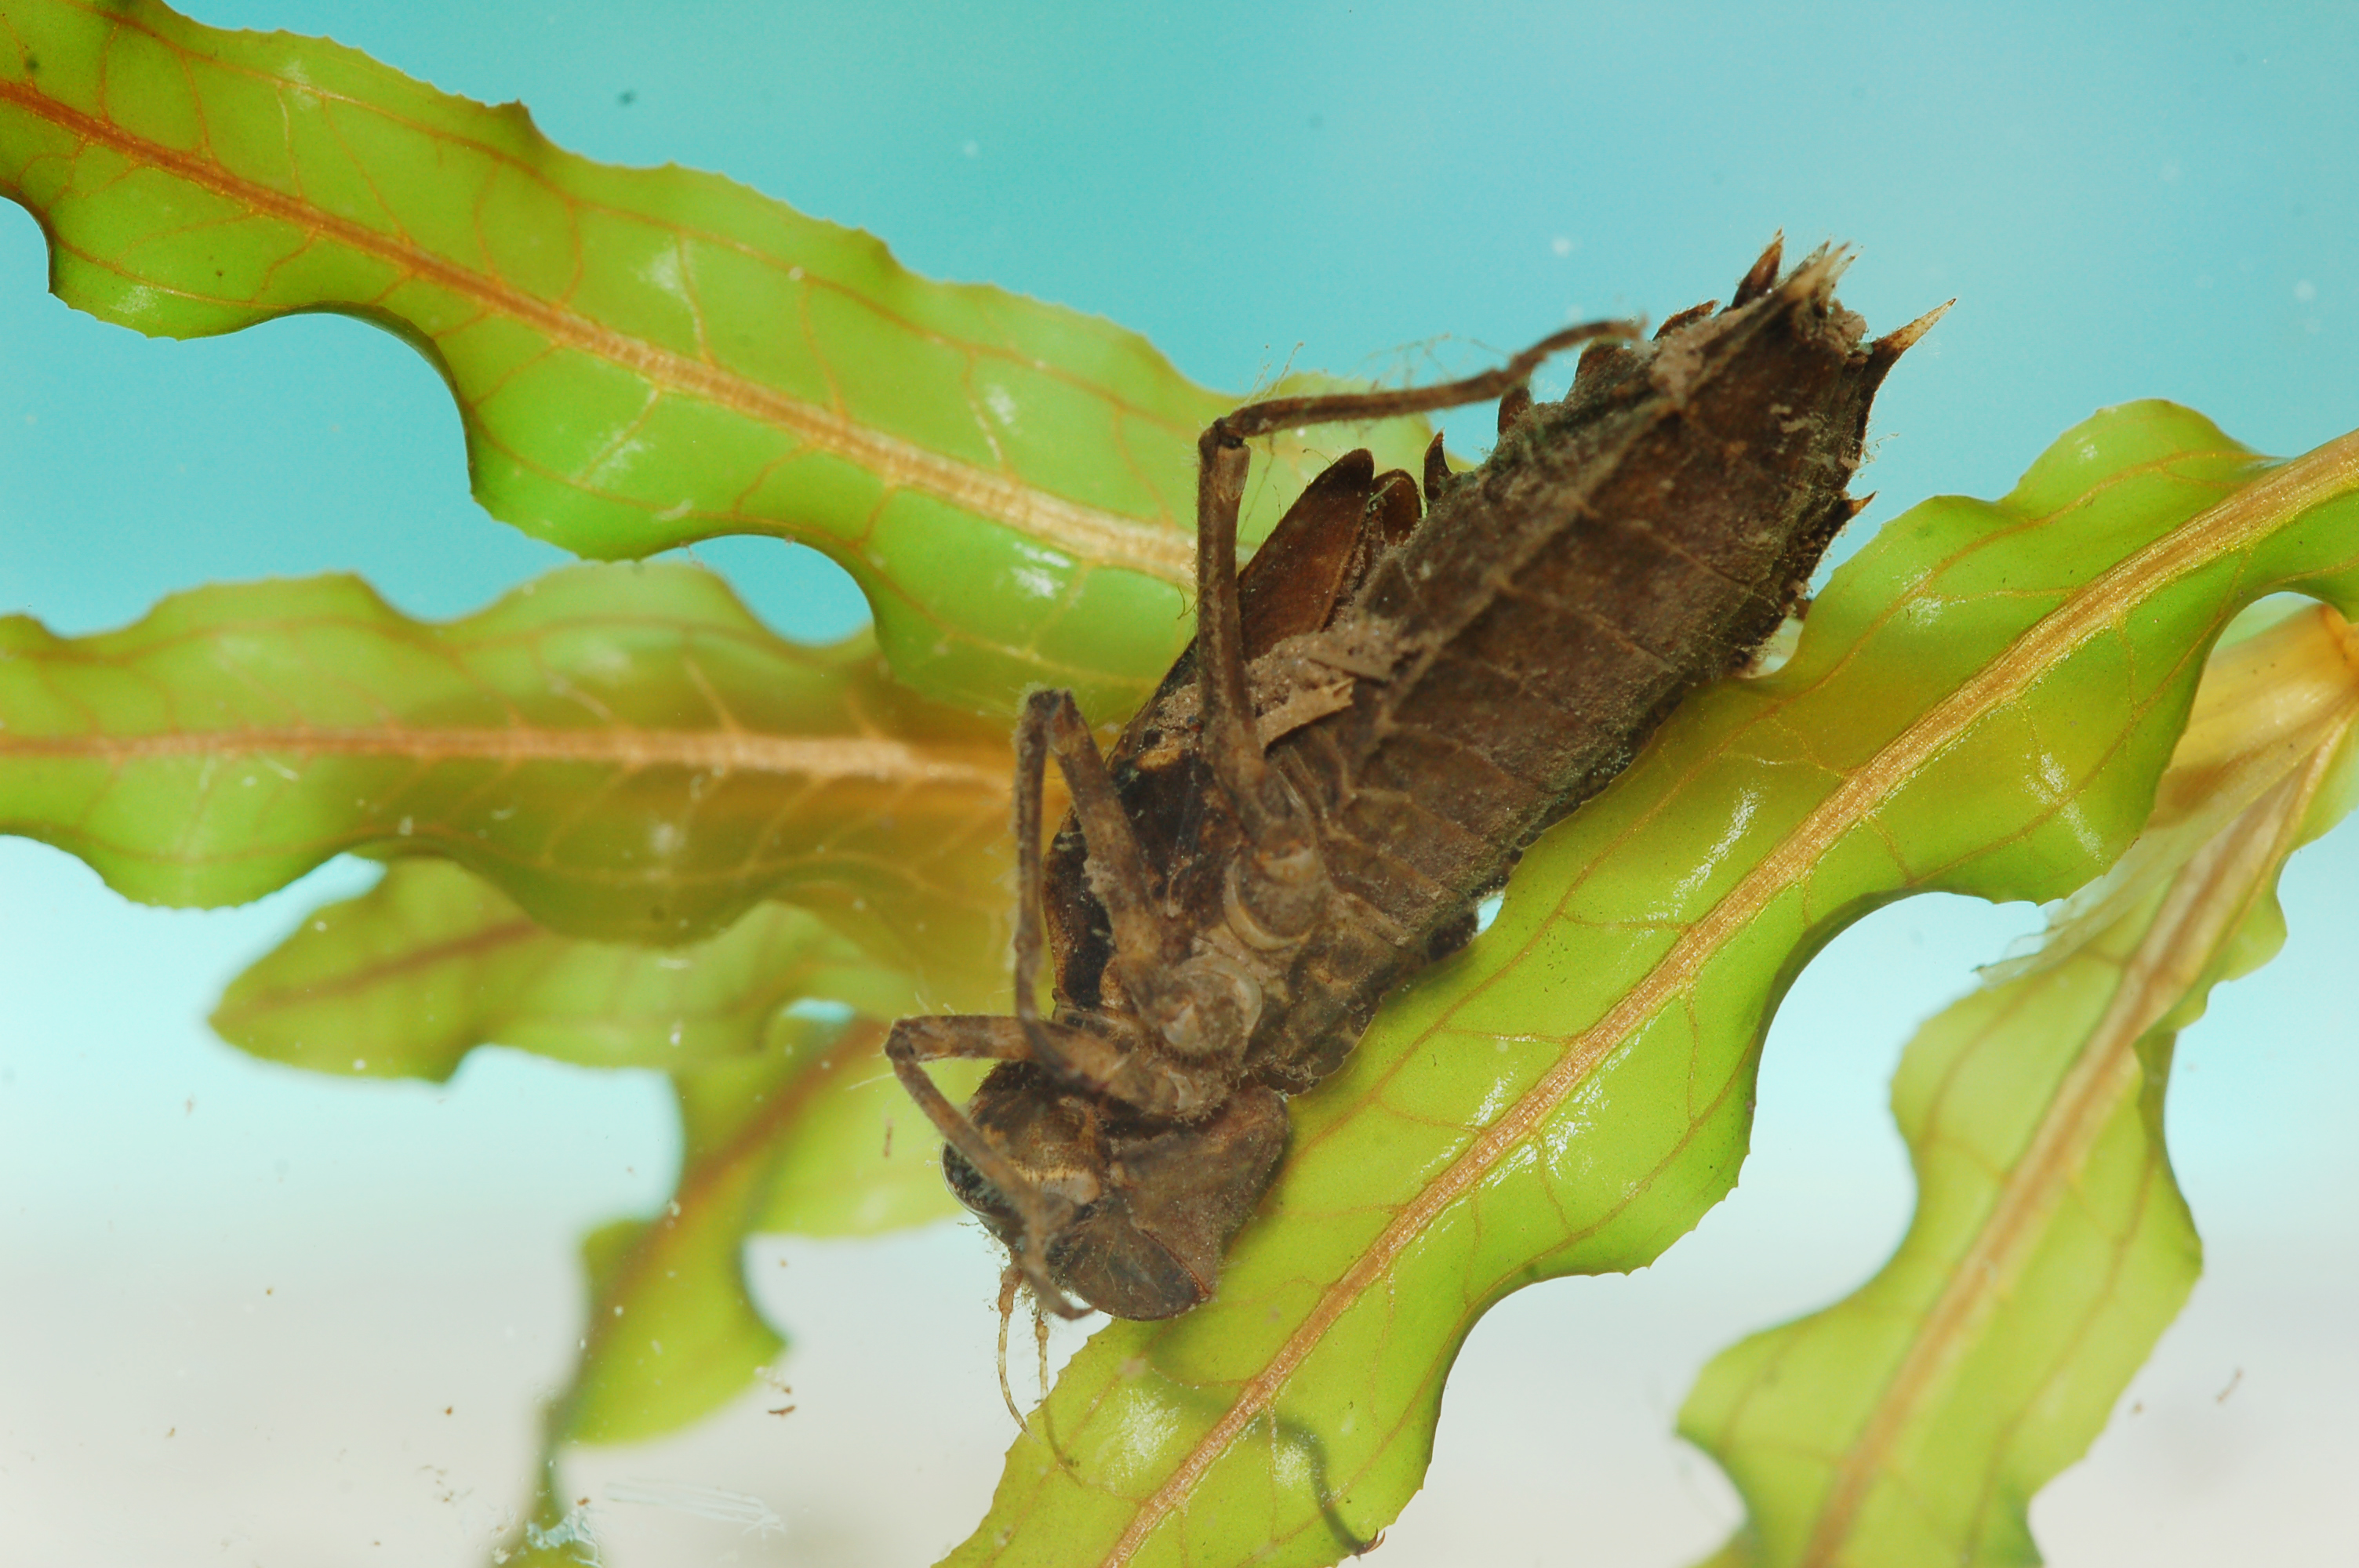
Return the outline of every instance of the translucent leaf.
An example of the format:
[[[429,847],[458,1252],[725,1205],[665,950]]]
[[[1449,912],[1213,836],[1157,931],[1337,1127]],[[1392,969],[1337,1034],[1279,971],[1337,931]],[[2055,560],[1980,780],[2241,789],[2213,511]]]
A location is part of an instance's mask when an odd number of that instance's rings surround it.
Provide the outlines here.
[[[880,1026],[844,1019],[850,1003],[882,1017],[908,1006],[908,979],[874,965],[810,914],[779,903],[762,904],[716,938],[669,952],[564,937],[539,928],[494,887],[444,861],[397,862],[374,891],[325,909],[233,984],[213,1022],[224,1037],[256,1054],[332,1073],[447,1077],[468,1049],[495,1041],[589,1065],[656,1067],[671,1073],[682,1116],[685,1164],[665,1213],[601,1227],[583,1241],[590,1300],[582,1353],[571,1390],[553,1407],[548,1441],[615,1442],[651,1436],[693,1421],[743,1390],[782,1343],[752,1306],[739,1271],[743,1240],[758,1230],[825,1237],[878,1233],[953,1214],[930,1140],[893,1138],[907,1105],[880,1054]],[[951,1077],[962,1091],[984,1069],[969,1063]]]
[[[364,897],[320,908],[290,938],[233,982],[211,1022],[224,1039],[256,1055],[319,1071],[445,1079],[473,1046],[495,1042],[579,1065],[682,1070],[712,1061],[759,1054],[799,1026],[832,1033],[822,1019],[797,1020],[787,1009],[814,1000],[837,1002],[874,1017],[895,1017],[915,1005],[909,979],[865,960],[859,949],[807,911],[776,902],[757,906],[720,935],[679,949],[664,950],[564,936],[538,925],[496,888],[447,861],[401,860]]]
[[[895,1144],[896,1128],[914,1119],[864,1027],[845,1035],[845,1012],[897,1017],[912,1006],[908,979],[875,965],[807,912],[778,903],[762,904],[720,935],[679,949],[660,950],[562,936],[538,926],[494,887],[445,862],[398,861],[363,898],[328,906],[231,985],[212,1022],[226,1040],[259,1056],[328,1073],[444,1079],[474,1045],[496,1043],[587,1065],[651,1067],[679,1075],[682,1095],[766,1096],[783,1061],[797,1073],[791,1141],[775,1139],[747,1228],[813,1236],[869,1234],[953,1213],[927,1136]],[[951,1069],[953,1088],[984,1070],[969,1063]]]
[[[493,1552],[494,1563],[552,1565],[596,1561],[595,1543],[581,1505],[554,1492],[556,1450],[565,1443],[623,1443],[654,1437],[685,1425],[739,1395],[783,1348],[784,1341],[756,1311],[742,1277],[743,1244],[777,1153],[798,1135],[805,1114],[835,1081],[818,1066],[831,1049],[875,1058],[883,1031],[867,1024],[841,1038],[675,1076],[682,1118],[683,1163],[673,1198],[652,1219],[618,1221],[592,1231],[582,1244],[590,1301],[573,1379],[544,1412],[541,1480],[530,1510],[509,1541]]]
[[[877,1086],[892,1081],[881,1053],[884,1025],[857,1020],[845,1028],[790,1032],[757,1055],[710,1064],[673,1075],[682,1119],[684,1160],[673,1198],[653,1219],[622,1221],[593,1231],[582,1244],[591,1296],[585,1342],[572,1386],[550,1407],[549,1442],[634,1442],[676,1429],[741,1393],[783,1344],[755,1309],[743,1281],[741,1256],[748,1235],[778,1227],[820,1235],[875,1232],[943,1217],[951,1211],[934,1146],[923,1140],[879,1140]],[[816,1133],[842,1172],[839,1184],[810,1183],[800,1156]],[[864,1145],[854,1159],[831,1126],[854,1128]],[[863,1206],[856,1213],[836,1201],[843,1185],[856,1186]]]
[[[1893,1104],[1918,1167],[1919,1211],[1893,1260],[1856,1293],[1824,1312],[1745,1340],[1709,1365],[1681,1413],[1681,1432],[1719,1458],[1747,1497],[1749,1524],[1713,1561],[1730,1564],[2016,1564],[2038,1563],[2025,1511],[2036,1490],[2083,1452],[2198,1276],[2201,1249],[2163,1147],[2162,1104],[2175,1031],[2199,1015],[2211,985],[2265,962],[2282,935],[2273,890],[2286,856],[2350,806],[2347,736],[2359,710],[2359,641],[2336,612],[2305,611],[2214,658],[2144,836],[2108,877],[2061,908],[2043,951],[1927,1024],[1902,1058]]]
[[[172,597],[130,629],[68,641],[19,616],[0,621],[0,829],[41,838],[78,855],[124,894],[150,903],[223,904],[257,897],[342,850],[446,856],[490,878],[539,924],[577,935],[636,942],[691,940],[772,897],[812,910],[873,960],[908,976],[929,1006],[1004,1005],[1009,755],[1004,727],[914,697],[890,678],[864,638],[821,650],[788,644],[754,622],[716,577],[690,567],[571,568],[529,585],[476,615],[439,626],[408,621],[346,577],[211,588]]]
[[[436,364],[458,400],[477,496],[495,515],[586,557],[634,557],[717,534],[771,534],[813,544],[850,568],[870,598],[886,656],[918,688],[1004,714],[1028,682],[1067,684],[1100,717],[1117,718],[1142,700],[1190,633],[1181,586],[1192,580],[1195,434],[1236,400],[1189,384],[1142,338],[1099,319],[988,287],[936,284],[908,274],[874,237],[802,216],[724,178],[690,170],[603,168],[547,143],[520,104],[490,108],[440,92],[328,40],[204,28],[148,0],[98,6],[64,0],[14,0],[0,24],[0,191],[29,208],[50,239],[53,290],[71,305],[153,335],[203,337],[304,309],[343,311],[396,330]],[[1276,477],[1252,495],[1245,535],[1258,539],[1323,459],[1297,438],[1276,442]],[[1385,465],[1414,467],[1426,427],[1413,419],[1372,433]],[[1320,453],[1352,443],[1322,430]]]
[[[817,1043],[677,1076],[684,1144],[680,1178],[666,1211],[648,1221],[622,1221],[593,1231],[582,1244],[591,1300],[584,1347],[572,1388],[553,1406],[549,1430],[551,1441],[625,1442],[672,1430],[735,1396],[783,1346],[756,1311],[743,1285],[740,1254],[770,1167],[813,1104],[837,1079],[816,1064],[832,1047],[875,1058],[882,1034],[870,1024],[855,1030],[856,1038]]]
[[[1010,1454],[992,1510],[955,1562],[1328,1563],[1373,1539],[1420,1482],[1449,1362],[1477,1317],[1509,1291],[1545,1276],[1630,1270],[1657,1257],[1730,1187],[1745,1151],[1757,1051],[1776,1000],[1800,963],[1861,913],[1917,890],[2053,900],[2102,873],[2137,833],[2188,710],[2206,649],[2242,603],[2294,586],[2350,609],[2359,593],[2359,437],[2271,470],[2190,411],[2150,402],[2106,411],[2063,436],[2000,503],[1940,498],[1898,517],[1835,576],[1783,669],[1700,693],[1613,788],[1533,847],[1489,932],[1391,999],[1342,1073],[1294,1104],[1294,1140],[1277,1186],[1234,1244],[1215,1301],[1171,1323],[1111,1325],[1075,1357]]]
[[[744,1291],[740,1265],[747,1192],[757,1160],[694,1173],[704,1179],[681,1186],[680,1213],[648,1221],[620,1221],[590,1233],[582,1247],[592,1288],[587,1346],[553,1430],[560,1440],[614,1443],[649,1438],[685,1425],[737,1396],[785,1345],[758,1314]]]

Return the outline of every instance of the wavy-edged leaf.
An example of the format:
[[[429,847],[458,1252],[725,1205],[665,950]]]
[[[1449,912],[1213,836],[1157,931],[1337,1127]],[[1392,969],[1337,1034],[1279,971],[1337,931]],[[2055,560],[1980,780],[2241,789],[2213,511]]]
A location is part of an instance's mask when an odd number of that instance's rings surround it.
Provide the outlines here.
[[[624,1443],[673,1430],[737,1395],[783,1345],[756,1312],[744,1286],[739,1258],[745,1237],[757,1227],[779,1156],[812,1124],[837,1112],[840,1087],[885,1071],[882,1024],[860,1021],[751,1056],[674,1075],[683,1129],[682,1169],[673,1197],[658,1217],[603,1226],[583,1242],[591,1300],[585,1346],[572,1387],[553,1405],[548,1432],[552,1442]],[[940,1185],[930,1150],[904,1150],[900,1163],[925,1170]],[[946,1209],[938,1198],[919,1217],[936,1217]]]
[[[1804,959],[1865,910],[1914,891],[1941,889],[2002,899],[2055,899],[2105,870],[2144,822],[2211,642],[2243,602],[2288,586],[2352,607],[2359,583],[2359,436],[2272,470],[2192,412],[2152,402],[2105,411],[2062,437],[2000,503],[1940,498],[1898,517],[1832,579],[1788,665],[1698,695],[1613,788],[1533,847],[1485,935],[1391,1000],[1343,1072],[1295,1105],[1294,1141],[1277,1184],[1233,1247],[1217,1299],[1166,1325],[1114,1324],[1076,1357],[1011,1454],[991,1512],[954,1562],[1328,1563],[1372,1538],[1420,1483],[1447,1367],[1476,1318],[1508,1292],[1545,1276],[1628,1270],[1657,1257],[1730,1187],[1745,1147],[1757,1051],[1775,1001]]]
[[[519,104],[490,108],[440,92],[328,40],[205,28],[149,0],[12,0],[0,22],[0,191],[28,207],[50,239],[53,290],[71,305],[153,335],[207,336],[305,309],[343,311],[398,331],[441,370],[462,415],[476,495],[495,515],[586,557],[635,557],[717,534],[775,534],[817,546],[849,568],[871,600],[882,646],[899,676],[923,691],[1005,714],[1027,683],[1071,685],[1093,713],[1117,718],[1142,700],[1189,635],[1182,589],[1192,574],[1195,434],[1235,401],[1189,383],[1141,337],[1097,319],[989,287],[931,283],[905,271],[875,237],[810,218],[713,174],[603,167],[551,146]],[[1277,480],[1256,488],[1244,532],[1258,539],[1321,461],[1299,439],[1276,442]],[[1397,420],[1370,435],[1387,465],[1414,467],[1425,425]]]
[[[744,1240],[759,1230],[821,1236],[875,1234],[954,1213],[929,1140],[892,1136],[907,1108],[881,1054],[882,1025],[844,1016],[847,999],[880,1013],[908,1006],[908,980],[873,964],[807,911],[763,904],[721,935],[681,949],[657,950],[559,936],[534,925],[497,890],[446,861],[400,861],[363,898],[328,906],[233,985],[213,1022],[226,1038],[258,1054],[324,1071],[444,1078],[473,1046],[497,1042],[592,1065],[658,1067],[670,1073],[682,1122],[683,1170],[662,1214],[601,1227],[582,1242],[589,1301],[582,1353],[569,1390],[552,1404],[544,1430],[547,1444],[632,1442],[678,1429],[741,1393],[783,1345],[753,1305],[740,1270]],[[543,1496],[531,1528],[562,1538],[565,1512]],[[982,1064],[960,1064],[950,1080],[962,1092],[982,1075]],[[795,1007],[819,998],[836,1004],[829,1012]]]
[[[499,1561],[565,1563],[585,1522],[549,1485],[560,1444],[638,1442],[682,1427],[744,1392],[785,1343],[756,1310],[742,1277],[745,1237],[790,1215],[806,1235],[871,1231],[941,1217],[950,1207],[934,1147],[922,1139],[876,1141],[877,1086],[892,1082],[882,1054],[885,1026],[859,1019],[847,1026],[799,1035],[755,1056],[716,1062],[674,1076],[683,1128],[683,1168],[673,1198],[657,1217],[603,1226],[583,1239],[590,1300],[582,1348],[571,1384],[545,1412],[543,1482],[530,1516]],[[838,1147],[830,1153],[865,1206],[857,1217],[833,1202],[836,1187],[807,1182],[797,1159],[816,1131],[845,1121],[864,1122],[868,1139],[858,1161]],[[964,1063],[956,1077],[962,1088],[979,1077],[980,1065]]]
[[[255,1055],[326,1073],[444,1079],[473,1046],[498,1043],[582,1065],[649,1067],[679,1075],[684,1098],[768,1095],[770,1076],[791,1067],[799,1099],[761,1157],[767,1162],[746,1228],[812,1236],[871,1234],[954,1214],[924,1132],[865,1033],[845,1033],[846,1011],[874,1019],[899,1016],[914,1005],[908,979],[875,965],[808,912],[780,903],[762,904],[719,935],[681,948],[656,949],[566,937],[539,927],[495,887],[445,861],[397,861],[375,888],[357,899],[326,906],[230,986],[212,1022],[223,1038]],[[984,1068],[957,1063],[944,1067],[954,1090]],[[755,1076],[749,1087],[728,1076],[738,1065]]]
[[[0,621],[0,829],[42,838],[83,859],[120,892],[148,903],[223,904],[258,897],[342,850],[446,856],[493,880],[537,922],[572,935],[631,941],[688,941],[771,897],[810,908],[876,961],[912,976],[930,1006],[970,1007],[1003,1001],[1010,759],[1003,727],[914,696],[891,679],[864,637],[820,650],[788,643],[759,625],[715,576],[687,566],[568,568],[527,586],[477,614],[440,625],[405,619],[356,580],[341,577],[210,588],[169,598],[134,627],[69,641],[20,616]]]
[[[825,1113],[804,1116],[792,1141],[778,1148],[748,1228],[752,1232],[821,1238],[872,1235],[945,1217],[964,1217],[943,1179],[939,1143],[882,1058],[881,1044],[826,1054],[816,1067],[823,1085]],[[936,1074],[949,1093],[962,1098],[979,1084],[989,1064],[960,1063]]]
[[[444,1080],[475,1044],[498,1043],[582,1065],[685,1070],[714,1060],[759,1054],[795,1022],[787,1008],[817,999],[875,1017],[897,1017],[916,1004],[908,978],[876,965],[809,911],[776,902],[759,905],[719,935],[675,950],[596,942],[549,932],[490,883],[447,861],[406,859],[391,865],[376,887],[356,899],[324,906],[228,987],[211,1022],[223,1039],[257,1056],[319,1071]]]
[[[1681,1433],[1721,1460],[1751,1505],[1747,1526],[1712,1561],[1723,1564],[2036,1564],[2026,1509],[2037,1490],[2083,1452],[2198,1277],[2201,1249],[2164,1150],[2162,1104],[2175,1033],[2200,1015],[2211,987],[2265,963],[2282,940],[2274,886],[2288,853],[2339,819],[2351,806],[2348,737],[2359,709],[2359,641],[2339,613],[2319,607],[2215,656],[2143,837],[2110,875],[2062,908],[2041,953],[1928,1023],[1903,1055],[1892,1098],[1918,1172],[1919,1207],[1894,1259],[1856,1293],[1825,1311],[1743,1341],[1708,1365],[1680,1414]]]

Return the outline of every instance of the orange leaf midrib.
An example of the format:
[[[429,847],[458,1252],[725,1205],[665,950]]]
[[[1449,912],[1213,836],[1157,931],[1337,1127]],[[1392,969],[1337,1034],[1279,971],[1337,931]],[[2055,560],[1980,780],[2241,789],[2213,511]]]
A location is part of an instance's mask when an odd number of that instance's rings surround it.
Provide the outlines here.
[[[475,929],[462,936],[403,950],[391,958],[384,958],[326,977],[309,977],[257,997],[234,1001],[226,999],[212,1016],[213,1028],[226,1038],[258,1019],[287,1010],[284,996],[296,995],[298,1007],[311,1008],[353,997],[409,976],[427,973],[449,964],[486,959],[545,934],[544,929],[522,914]]]
[[[2113,999],[2079,1052],[1981,1224],[1853,1442],[1843,1453],[1800,1562],[1809,1568],[1837,1563],[1870,1492],[1927,1397],[1949,1378],[1975,1323],[2011,1291],[2046,1220],[2121,1102],[2136,1094],[2144,1077],[2135,1046],[2182,999],[2271,885],[2271,873],[2291,853],[2305,816],[2338,760],[2343,737],[2359,716],[2359,687],[2347,687],[2331,711],[2303,729],[2303,749],[2282,779],[2248,805],[2172,879],[2153,925],[2126,960]]]
[[[710,363],[622,333],[354,221],[321,211],[285,192],[239,177],[207,158],[138,136],[108,120],[51,98],[27,82],[0,80],[0,100],[65,130],[83,143],[107,146],[132,163],[155,167],[236,205],[387,263],[495,314],[525,324],[551,341],[624,367],[657,386],[677,391],[777,428],[875,474],[887,491],[905,488],[929,494],[1040,540],[1085,562],[1128,569],[1181,585],[1193,581],[1193,541],[1178,532],[1047,493],[1010,475],[981,469],[858,423],[842,412],[806,402]],[[282,90],[297,85],[271,78]]]
[[[612,725],[577,730],[512,727],[412,727],[388,724],[348,728],[295,725],[244,727],[135,735],[92,733],[35,736],[0,729],[0,764],[20,759],[102,761],[113,766],[179,759],[252,755],[277,758],[380,757],[428,763],[458,761],[597,764],[632,772],[665,768],[886,784],[951,786],[1001,797],[1011,788],[1010,763],[995,747],[920,745],[886,738],[777,736],[737,730],[650,730]]]

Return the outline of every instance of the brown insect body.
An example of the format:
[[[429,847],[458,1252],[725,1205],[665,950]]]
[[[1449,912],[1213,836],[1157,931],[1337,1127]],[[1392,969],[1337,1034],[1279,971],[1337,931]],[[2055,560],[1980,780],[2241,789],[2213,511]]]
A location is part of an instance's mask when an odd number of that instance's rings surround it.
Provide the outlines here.
[[[1508,373],[1438,389],[1254,406],[1213,427],[1203,441],[1201,634],[1103,762],[1062,693],[1036,697],[1018,741],[1036,782],[1043,747],[1058,755],[1077,801],[1041,868],[1027,868],[1016,1019],[904,1021],[891,1049],[897,1069],[949,1138],[944,1165],[956,1193],[1002,1237],[1045,1301],[1067,1289],[1119,1317],[1172,1316],[1211,1294],[1223,1246],[1256,1203],[1284,1148],[1284,1100],[1335,1070],[1391,988],[1473,932],[1473,908],[1540,830],[1606,785],[1689,689],[1742,665],[1799,600],[1821,553],[1857,506],[1847,495],[1876,384],[1931,319],[1872,343],[1832,296],[1840,260],[1822,252],[1781,282],[1774,243],[1723,313],[1702,306],[1669,321],[1652,342],[1593,343],[1564,401],[1538,406],[1508,387],[1498,449],[1478,471],[1452,476],[1431,449],[1421,519],[1414,482],[1352,452],[1312,483],[1240,577],[1231,564],[1244,437],[1287,425],[1470,400]],[[916,1066],[943,1054],[1003,1057],[960,1118]],[[1056,964],[1054,1017],[1029,1017],[1027,943],[1034,881]],[[1019,777],[1019,842],[1038,845],[1038,792]]]

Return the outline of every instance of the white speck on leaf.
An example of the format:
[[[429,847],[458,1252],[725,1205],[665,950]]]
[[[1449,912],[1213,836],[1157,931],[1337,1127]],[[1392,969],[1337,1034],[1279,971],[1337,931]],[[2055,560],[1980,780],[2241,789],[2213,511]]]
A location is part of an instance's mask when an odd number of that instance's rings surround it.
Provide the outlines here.
[[[1052,600],[1058,597],[1061,588],[1060,580],[1052,574],[1032,568],[1019,568],[1008,573],[1011,581],[1019,590],[1032,597]]]
[[[994,384],[984,386],[983,394],[984,401],[995,419],[1005,427],[1012,431],[1016,428],[1017,406],[1011,394],[1002,385]]]
[[[639,272],[643,280],[674,297],[686,299],[687,292],[684,284],[681,258],[677,248],[666,248],[652,254]]]

